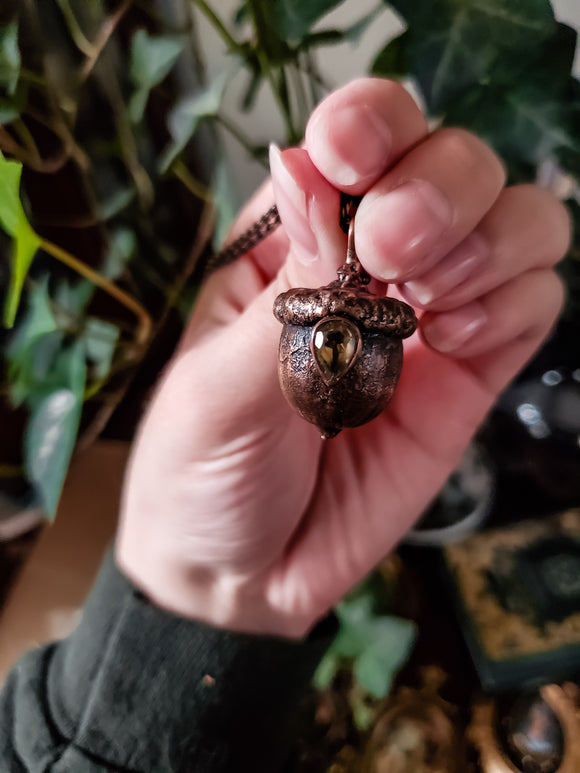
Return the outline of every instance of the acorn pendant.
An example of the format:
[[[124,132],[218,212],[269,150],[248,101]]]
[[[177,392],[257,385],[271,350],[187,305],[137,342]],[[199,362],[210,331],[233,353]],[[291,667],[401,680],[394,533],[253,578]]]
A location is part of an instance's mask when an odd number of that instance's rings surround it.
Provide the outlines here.
[[[295,288],[279,295],[274,302],[274,315],[283,325],[279,348],[279,377],[282,390],[289,403],[296,408],[302,417],[320,428],[323,438],[332,438],[345,428],[357,427],[370,421],[381,413],[393,395],[401,372],[403,357],[402,339],[412,335],[418,324],[413,309],[405,303],[392,298],[375,296],[365,287],[371,279],[357,259],[354,247],[354,218],[349,225],[346,263],[338,269],[338,279],[326,286],[317,289]]]

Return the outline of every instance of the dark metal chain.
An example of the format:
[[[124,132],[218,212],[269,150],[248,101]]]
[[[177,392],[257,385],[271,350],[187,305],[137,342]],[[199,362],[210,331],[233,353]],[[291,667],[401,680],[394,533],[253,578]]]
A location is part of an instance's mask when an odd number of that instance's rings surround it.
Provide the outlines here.
[[[205,274],[208,275],[214,271],[233,262],[240,257],[248,252],[264,239],[279,226],[281,222],[277,206],[273,205],[265,214],[233,242],[217,253],[213,254],[208,261],[205,270]]]
[[[251,250],[277,228],[281,223],[278,207],[274,204],[265,214],[233,242],[220,251],[212,255],[207,262],[204,272],[206,276],[216,270],[233,262]],[[357,207],[361,197],[354,197],[341,192],[341,206],[339,220],[342,230],[347,234],[353,208]]]

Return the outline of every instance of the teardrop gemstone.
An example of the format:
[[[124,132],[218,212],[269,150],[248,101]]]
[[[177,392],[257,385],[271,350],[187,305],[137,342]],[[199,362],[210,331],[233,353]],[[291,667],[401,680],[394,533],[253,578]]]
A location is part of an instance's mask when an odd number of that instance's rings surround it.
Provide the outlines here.
[[[359,329],[353,322],[341,317],[332,317],[321,320],[314,328],[311,341],[311,347],[314,358],[323,379],[327,385],[331,385],[340,379],[350,368],[356,360],[361,344],[361,337]]]

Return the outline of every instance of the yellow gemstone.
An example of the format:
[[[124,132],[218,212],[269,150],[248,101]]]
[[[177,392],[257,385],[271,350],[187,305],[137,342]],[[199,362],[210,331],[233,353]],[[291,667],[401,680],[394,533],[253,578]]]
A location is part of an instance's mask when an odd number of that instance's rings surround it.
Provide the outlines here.
[[[312,351],[316,363],[325,382],[330,385],[338,380],[348,371],[355,361],[360,348],[361,337],[358,327],[353,323],[346,319],[338,317],[334,317],[321,320],[314,329],[312,339]]]

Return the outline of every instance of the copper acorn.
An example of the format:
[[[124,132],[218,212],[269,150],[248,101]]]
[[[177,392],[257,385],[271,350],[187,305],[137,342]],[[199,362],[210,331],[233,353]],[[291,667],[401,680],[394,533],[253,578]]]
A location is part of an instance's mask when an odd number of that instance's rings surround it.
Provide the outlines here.
[[[381,413],[392,397],[401,372],[403,357],[402,339],[412,335],[418,325],[415,313],[410,306],[396,299],[373,295],[365,286],[371,280],[356,258],[351,237],[346,262],[338,271],[338,279],[326,286],[317,289],[295,288],[279,295],[274,302],[274,315],[283,325],[279,348],[279,377],[282,390],[287,399],[305,419],[319,427],[324,438],[332,438],[344,428],[357,427],[370,421]]]

